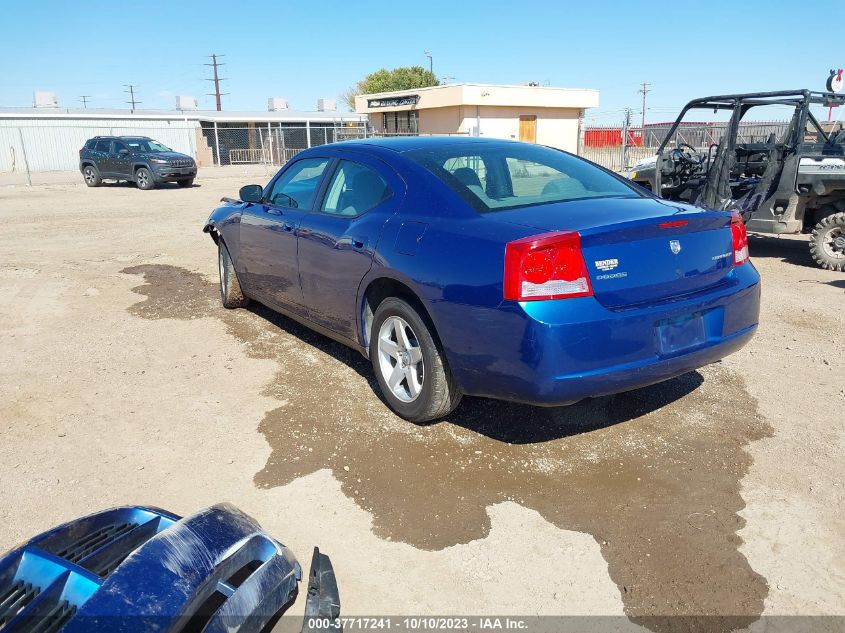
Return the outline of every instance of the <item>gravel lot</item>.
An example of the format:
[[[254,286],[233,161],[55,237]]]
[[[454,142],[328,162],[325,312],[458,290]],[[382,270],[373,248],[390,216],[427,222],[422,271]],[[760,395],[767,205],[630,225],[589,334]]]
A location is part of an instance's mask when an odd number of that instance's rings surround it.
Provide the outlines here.
[[[751,238],[751,255],[764,281],[761,327],[752,344],[722,362],[655,387],[549,410],[469,398],[446,420],[420,427],[398,419],[376,397],[369,366],[359,355],[262,308],[226,312],[218,303],[215,247],[200,227],[217,200],[256,178],[237,175],[198,179],[196,187],[142,192],[124,184],[88,189],[81,184],[0,187],[0,220],[5,240],[0,266],[0,466],[0,551],[61,521],[115,504],[146,503],[186,514],[217,501],[230,500],[255,517],[307,563],[314,543],[333,557],[346,614],[625,614],[632,618],[672,614],[723,614],[749,625],[762,614],[845,614],[845,342],[845,276],[812,267],[804,238]]]

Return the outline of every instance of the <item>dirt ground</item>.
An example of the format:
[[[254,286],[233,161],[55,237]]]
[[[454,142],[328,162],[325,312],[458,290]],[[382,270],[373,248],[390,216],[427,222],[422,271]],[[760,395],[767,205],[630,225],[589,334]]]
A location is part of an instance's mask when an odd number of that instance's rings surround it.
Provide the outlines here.
[[[150,504],[186,514],[218,501],[232,501],[292,548],[306,565],[314,543],[333,558],[346,614],[622,614],[657,631],[666,626],[643,619],[653,615],[710,614],[733,616],[735,626],[753,625],[760,615],[845,615],[845,276],[812,267],[804,238],[751,238],[751,257],[764,278],[760,331],[750,345],[722,362],[660,385],[558,409],[539,409],[467,397],[447,420],[418,426],[394,417],[376,395],[369,365],[361,356],[260,307],[227,312],[218,304],[215,247],[200,227],[220,196],[234,194],[246,180],[217,175],[186,191],[174,187],[145,193],[126,185],[88,189],[80,184],[0,187],[0,219],[4,240],[0,279],[0,551],[69,518],[117,504]]]

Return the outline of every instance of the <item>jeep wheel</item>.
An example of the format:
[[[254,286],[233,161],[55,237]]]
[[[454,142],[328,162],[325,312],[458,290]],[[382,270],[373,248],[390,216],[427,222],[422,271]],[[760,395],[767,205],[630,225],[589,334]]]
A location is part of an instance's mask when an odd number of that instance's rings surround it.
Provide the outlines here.
[[[810,244],[810,252],[816,263],[823,268],[836,271],[845,271],[845,213],[841,212],[826,216],[815,226]]]
[[[83,177],[85,182],[88,187],[95,187],[99,186],[103,182],[98,171],[93,165],[88,165],[83,168]]]
[[[142,190],[150,190],[155,188],[155,183],[150,170],[144,167],[138,168],[135,173],[135,181],[138,188]]]
[[[195,179],[191,178],[187,178],[189,179],[181,179],[177,180],[177,182],[178,186],[184,188],[188,188],[192,186]]]

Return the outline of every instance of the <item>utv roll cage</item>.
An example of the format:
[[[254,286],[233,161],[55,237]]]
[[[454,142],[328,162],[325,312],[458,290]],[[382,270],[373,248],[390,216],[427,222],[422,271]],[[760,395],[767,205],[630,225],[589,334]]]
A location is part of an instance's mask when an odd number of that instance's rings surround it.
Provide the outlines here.
[[[825,107],[836,107],[845,104],[845,95],[826,92],[819,92],[802,89],[766,92],[747,93],[713,96],[695,99],[686,104],[681,111],[658,148],[653,190],[659,194],[662,190],[662,176],[660,167],[663,163],[665,149],[675,136],[687,112],[694,109],[728,110],[733,112],[724,138],[725,142],[716,151],[723,156],[734,151],[740,122],[749,109],[753,107],[767,105],[780,105],[795,108],[795,115],[788,131],[789,138],[783,140],[787,149],[795,149],[802,141],[808,122],[814,126],[826,143],[830,142],[830,138],[818,121],[810,111],[810,105],[821,105]],[[715,190],[727,187],[727,174],[723,183],[709,181],[706,188],[709,199],[715,195]],[[708,181],[718,163],[718,155],[709,161]]]

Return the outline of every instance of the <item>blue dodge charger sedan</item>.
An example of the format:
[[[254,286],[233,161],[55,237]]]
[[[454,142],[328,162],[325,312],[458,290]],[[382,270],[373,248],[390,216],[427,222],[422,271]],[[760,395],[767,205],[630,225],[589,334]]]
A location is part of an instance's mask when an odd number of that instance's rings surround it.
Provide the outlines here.
[[[448,414],[465,394],[552,406],[640,387],[686,373],[736,351],[752,338],[759,316],[760,278],[748,257],[747,233],[739,217],[661,200],[608,171],[568,153],[541,146],[489,139],[409,137],[342,142],[301,151],[265,186],[243,186],[238,201],[228,201],[213,211],[204,228],[218,245],[221,295],[225,308],[241,307],[253,299],[355,349],[370,359],[385,401],[398,414],[411,421],[427,421]]]

